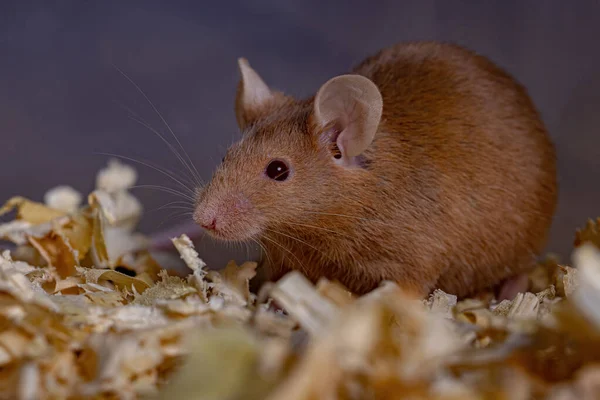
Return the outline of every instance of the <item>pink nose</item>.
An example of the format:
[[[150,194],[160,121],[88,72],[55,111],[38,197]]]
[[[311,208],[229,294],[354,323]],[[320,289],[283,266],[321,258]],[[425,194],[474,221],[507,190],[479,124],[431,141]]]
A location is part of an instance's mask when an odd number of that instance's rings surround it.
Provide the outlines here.
[[[201,225],[204,229],[211,230],[215,230],[216,228],[216,218],[209,219],[210,222],[202,222]]]

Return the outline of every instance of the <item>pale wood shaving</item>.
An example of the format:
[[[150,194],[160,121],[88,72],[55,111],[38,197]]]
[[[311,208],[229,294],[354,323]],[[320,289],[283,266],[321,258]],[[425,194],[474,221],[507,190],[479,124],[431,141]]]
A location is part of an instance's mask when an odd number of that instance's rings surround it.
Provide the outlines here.
[[[206,265],[199,257],[193,246],[193,244],[189,237],[185,234],[182,234],[180,237],[172,239],[173,244],[180,253],[181,257],[189,268],[193,271],[202,270]]]
[[[47,192],[44,204],[16,196],[6,202],[0,214],[16,211],[15,219],[0,226],[0,238],[14,242],[17,249],[0,253],[0,399],[136,399],[140,398],[309,400],[318,399],[420,399],[427,400],[548,399],[595,399],[600,397],[600,256],[597,220],[578,233],[572,267],[548,257],[529,273],[529,290],[496,304],[493,292],[465,300],[435,288],[427,299],[418,300],[403,291],[400,282],[382,282],[380,287],[361,297],[324,277],[315,285],[299,272],[291,272],[278,281],[265,284],[258,297],[250,291],[249,281],[256,278],[256,262],[229,263],[222,269],[208,269],[185,234],[171,240],[180,257],[148,251],[148,239],[134,230],[144,210],[128,190],[138,178],[134,169],[113,159],[98,175],[96,188],[81,205],[82,196],[62,185]],[[183,273],[173,273],[182,263],[188,267]]]
[[[51,189],[44,194],[44,202],[48,207],[68,213],[75,213],[81,204],[82,200],[82,196],[78,191],[71,187],[66,185],[62,185]]]

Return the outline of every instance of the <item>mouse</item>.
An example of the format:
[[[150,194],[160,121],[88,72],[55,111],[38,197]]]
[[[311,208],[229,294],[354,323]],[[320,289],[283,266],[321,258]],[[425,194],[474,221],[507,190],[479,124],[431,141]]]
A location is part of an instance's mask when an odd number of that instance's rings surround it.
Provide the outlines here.
[[[375,52],[351,68],[327,80],[309,97],[297,98],[267,84],[245,57],[237,59],[240,78],[235,96],[234,110],[241,137],[231,146],[205,186],[197,188],[192,222],[217,241],[258,244],[263,251],[260,265],[269,281],[276,281],[291,270],[299,271],[314,283],[323,278],[338,282],[359,296],[373,290],[384,281],[393,281],[407,292],[423,298],[437,288],[462,298],[507,281],[514,281],[532,268],[546,245],[558,197],[555,147],[541,116],[526,88],[491,59],[463,46],[450,42],[419,41],[398,43]]]

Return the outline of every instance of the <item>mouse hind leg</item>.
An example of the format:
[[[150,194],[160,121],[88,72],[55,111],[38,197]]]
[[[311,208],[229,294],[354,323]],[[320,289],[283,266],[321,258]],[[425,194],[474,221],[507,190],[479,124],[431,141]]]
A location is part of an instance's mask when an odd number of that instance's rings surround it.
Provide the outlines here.
[[[437,283],[436,287],[448,293],[457,295],[460,298],[471,296],[481,292],[492,291],[497,301],[501,301],[506,299],[511,300],[519,293],[523,293],[527,291],[529,287],[529,272],[535,267],[536,263],[535,257],[530,255],[520,257],[516,257],[516,261],[509,261],[494,263],[489,263],[486,265],[474,265],[466,266],[463,264],[455,264],[443,275]]]
[[[529,277],[527,273],[520,273],[504,280],[499,286],[497,290],[496,298],[498,302],[505,300],[512,300],[520,293],[524,293],[528,290],[529,286]]]

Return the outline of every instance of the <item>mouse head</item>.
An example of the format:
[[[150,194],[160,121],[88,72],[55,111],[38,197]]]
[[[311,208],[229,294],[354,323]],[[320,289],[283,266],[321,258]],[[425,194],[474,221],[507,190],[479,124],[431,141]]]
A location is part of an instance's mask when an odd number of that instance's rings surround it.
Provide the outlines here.
[[[297,229],[318,217],[319,213],[333,209],[342,201],[344,191],[352,190],[352,182],[365,173],[365,152],[373,140],[381,119],[383,103],[381,94],[373,82],[361,75],[343,75],[332,78],[320,88],[314,98],[298,100],[269,88],[244,58],[238,60],[241,77],[235,103],[237,122],[243,137],[230,147],[209,183],[198,191],[194,220],[213,236],[224,240],[241,241],[262,236],[269,232],[285,232],[285,228]]]

